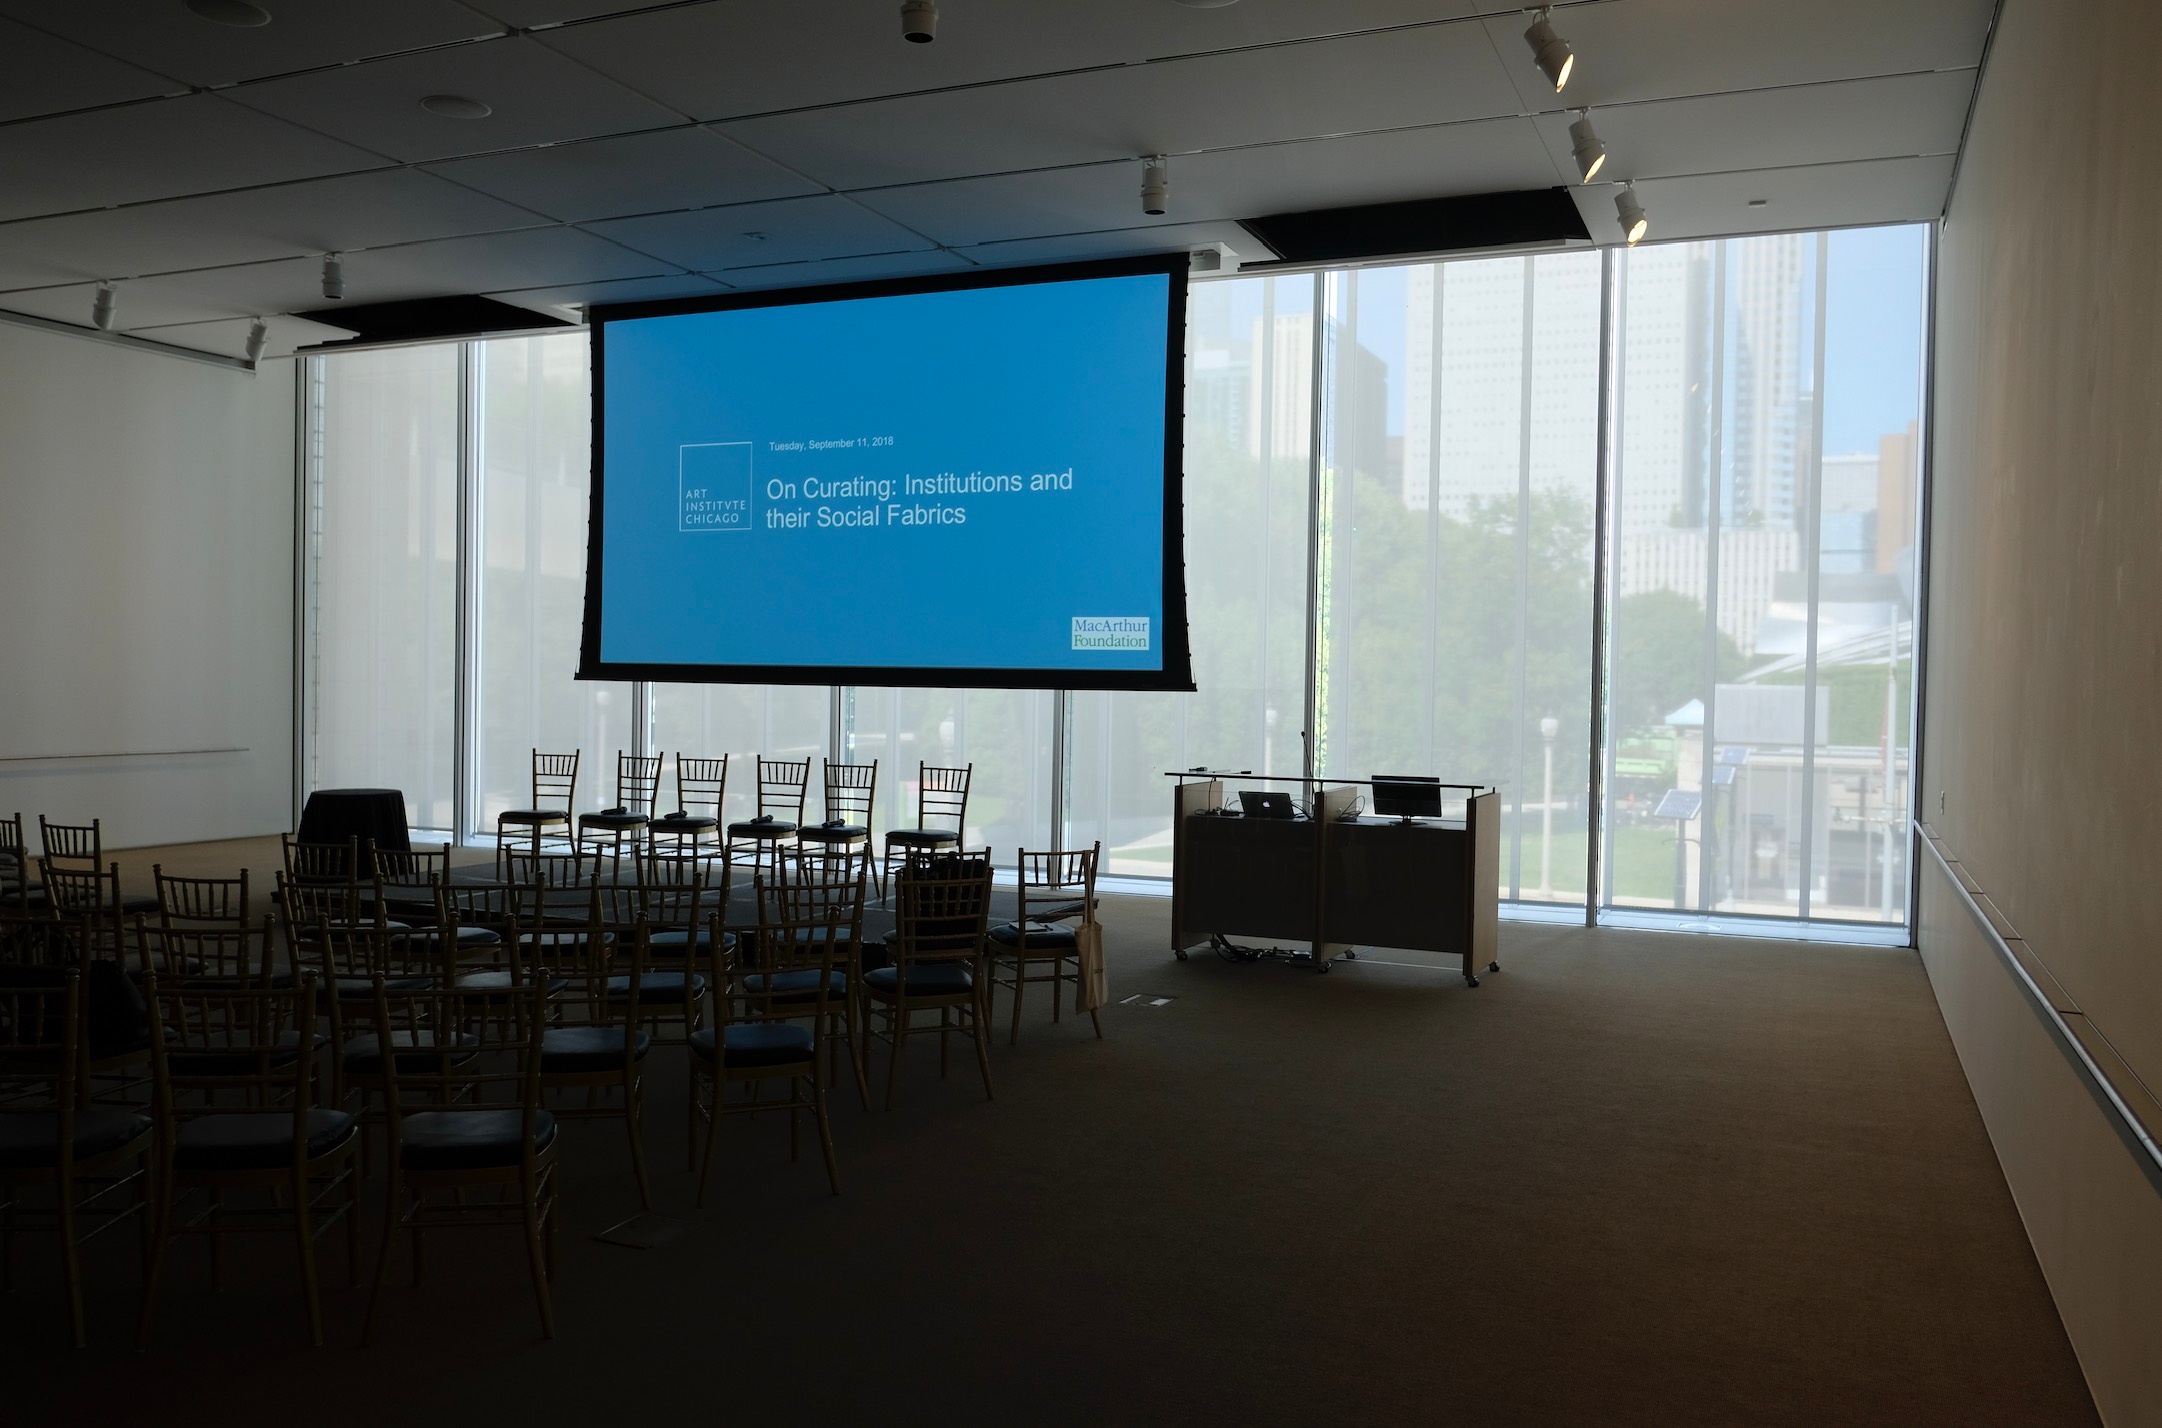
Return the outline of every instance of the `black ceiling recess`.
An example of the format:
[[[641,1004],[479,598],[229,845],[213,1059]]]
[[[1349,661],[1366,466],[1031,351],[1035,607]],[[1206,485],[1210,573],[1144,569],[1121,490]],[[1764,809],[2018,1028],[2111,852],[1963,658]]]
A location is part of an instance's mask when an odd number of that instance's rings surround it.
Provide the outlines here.
[[[1298,212],[1242,220],[1241,225],[1289,263],[1311,264],[1529,245],[1555,245],[1570,240],[1589,242],[1591,237],[1567,188],[1492,193]]]
[[[436,340],[571,326],[566,320],[484,297],[467,295],[370,304],[329,306],[293,314],[352,332],[356,336],[299,349],[309,351],[378,343]]]

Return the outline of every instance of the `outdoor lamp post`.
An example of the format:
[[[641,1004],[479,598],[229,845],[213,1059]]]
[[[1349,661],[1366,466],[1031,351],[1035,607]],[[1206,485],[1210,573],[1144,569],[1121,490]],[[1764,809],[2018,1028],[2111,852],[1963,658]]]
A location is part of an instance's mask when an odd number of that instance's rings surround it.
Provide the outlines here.
[[[1553,800],[1553,772],[1554,744],[1559,728],[1559,720],[1553,716],[1546,716],[1539,722],[1544,744],[1544,784],[1542,800],[1542,835],[1539,891],[1543,898],[1551,893],[1550,864]]]

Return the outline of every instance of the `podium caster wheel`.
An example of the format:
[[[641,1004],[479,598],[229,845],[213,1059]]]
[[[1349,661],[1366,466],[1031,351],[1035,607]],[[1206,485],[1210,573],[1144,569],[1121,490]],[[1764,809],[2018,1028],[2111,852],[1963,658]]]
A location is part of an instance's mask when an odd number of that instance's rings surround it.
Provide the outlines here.
[[[1490,973],[1494,973],[1500,970],[1498,961],[1491,962],[1486,970]]]
[[[1344,960],[1356,960],[1358,955],[1354,949],[1341,954]]]
[[[1480,985],[1480,980],[1478,976],[1473,974],[1465,974],[1465,980],[1467,987],[1476,988]]]

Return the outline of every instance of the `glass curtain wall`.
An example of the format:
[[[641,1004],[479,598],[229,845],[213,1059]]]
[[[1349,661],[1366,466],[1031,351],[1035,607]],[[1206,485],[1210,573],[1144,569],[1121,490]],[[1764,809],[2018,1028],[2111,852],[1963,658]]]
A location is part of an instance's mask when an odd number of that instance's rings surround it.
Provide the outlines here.
[[[1926,272],[1925,229],[1897,228],[1666,245],[1617,254],[1611,725],[1603,899],[1610,905],[1886,922],[1905,921],[1916,518]]]
[[[1498,789],[1505,819],[1500,892],[1509,900],[1584,905],[1587,838],[1601,837],[1601,907],[1904,923],[1927,229],[1903,227],[1199,281],[1190,290],[1185,393],[1185,574],[1196,694],[579,683],[576,679],[587,509],[589,377],[584,335],[567,334],[340,355],[311,364],[304,678],[308,784],[404,787],[415,827],[486,836],[499,810],[527,801],[530,750],[582,752],[581,808],[613,804],[618,750],[732,757],[728,815],[754,811],[756,756],[880,762],[876,829],[913,824],[921,764],[974,767],[967,841],[998,850],[1102,842],[1113,875],[1168,875],[1172,769],[1210,769],[1347,778],[1415,772]],[[1595,580],[1608,602],[1604,803],[1589,807]],[[1596,569],[1601,373],[1608,385],[1606,569]]]
[[[1104,844],[1108,873],[1166,878],[1170,873],[1172,787],[1164,772],[1196,766],[1294,775],[1303,772],[1307,652],[1309,468],[1313,441],[1316,278],[1303,275],[1196,283],[1190,291],[1186,390],[1184,531],[1190,635],[1197,692],[1189,694],[1071,693],[1063,795],[1066,845]]]
[[[582,811],[616,805],[616,756],[640,747],[631,685],[576,681],[583,607],[589,475],[589,393],[585,337],[576,333],[473,343],[479,522],[477,697],[479,831],[492,830],[498,813],[531,805],[532,752],[579,753],[577,805]]]
[[[308,787],[391,787],[405,790],[409,822],[417,829],[447,831],[455,825],[459,471],[461,442],[459,348],[436,345],[360,353],[313,366],[309,383],[304,676]]]
[[[1501,896],[1583,904],[1596,503],[1601,257],[1584,253],[1357,270],[1328,276],[1324,456],[1318,476],[1316,772],[1352,780],[1400,772],[1495,788],[1502,804]]]

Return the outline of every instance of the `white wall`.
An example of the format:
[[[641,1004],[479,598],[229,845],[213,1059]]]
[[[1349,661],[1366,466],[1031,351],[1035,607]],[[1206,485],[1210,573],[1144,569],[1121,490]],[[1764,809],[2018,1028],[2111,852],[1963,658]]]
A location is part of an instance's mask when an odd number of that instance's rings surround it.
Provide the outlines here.
[[[23,812],[32,846],[39,812],[64,822],[101,818],[108,848],[264,834],[289,827],[291,809],[295,362],[268,362],[255,374],[0,322],[0,815]],[[165,751],[232,748],[241,752],[174,755]]]
[[[2128,1093],[2162,1084],[2162,902],[2155,889],[2162,803],[2162,408],[2155,391],[2162,360],[2162,129],[2154,115],[2153,56],[2162,45],[2162,7],[2153,0],[2007,0],[1983,79],[1940,249],[1922,811],[1962,865],[2118,1055]],[[2162,1205],[1926,855],[1918,938],[1944,1017],[2104,1421],[2162,1426]]]

